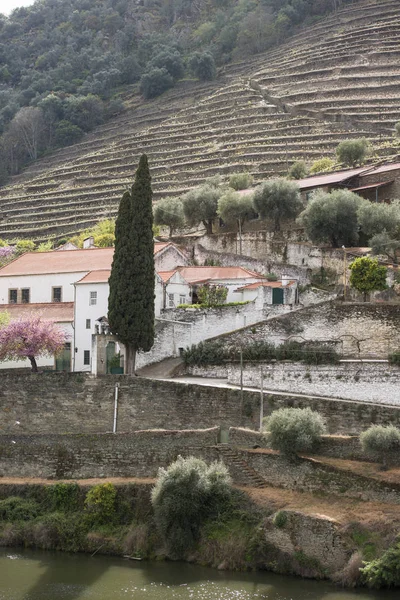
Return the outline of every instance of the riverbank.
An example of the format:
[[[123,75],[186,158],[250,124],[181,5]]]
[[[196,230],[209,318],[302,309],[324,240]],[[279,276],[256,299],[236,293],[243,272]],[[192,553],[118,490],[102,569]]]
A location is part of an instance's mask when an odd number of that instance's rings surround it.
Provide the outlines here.
[[[361,583],[357,567],[382,555],[394,542],[400,527],[400,506],[359,500],[304,493],[269,487],[261,489],[236,487],[233,504],[227,513],[219,516],[218,520],[204,522],[197,547],[185,557],[187,561],[206,566],[237,571],[264,570],[316,579],[327,579],[350,586]],[[0,483],[0,545],[126,556],[144,559],[168,559],[155,524],[150,498],[150,492],[155,480],[114,479],[108,480],[63,481],[2,479]],[[116,491],[112,506],[108,505],[100,492],[106,482]],[[87,503],[91,492],[92,502]]]

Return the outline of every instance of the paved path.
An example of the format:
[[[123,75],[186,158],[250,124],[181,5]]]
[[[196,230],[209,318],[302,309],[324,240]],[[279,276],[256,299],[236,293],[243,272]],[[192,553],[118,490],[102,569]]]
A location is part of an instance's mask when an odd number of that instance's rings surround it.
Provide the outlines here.
[[[178,358],[173,357],[171,358],[167,358],[160,362],[148,365],[137,370],[137,374],[142,377],[153,379],[160,379],[171,378],[179,366],[183,364],[182,358],[178,357]]]

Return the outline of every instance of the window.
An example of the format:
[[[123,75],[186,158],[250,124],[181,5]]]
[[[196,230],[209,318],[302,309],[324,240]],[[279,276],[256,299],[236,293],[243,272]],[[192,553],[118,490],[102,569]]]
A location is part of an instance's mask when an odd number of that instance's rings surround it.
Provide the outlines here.
[[[91,291],[90,293],[90,297],[89,304],[92,305],[96,305],[97,303],[97,292],[95,291]]]
[[[52,301],[55,302],[61,302],[62,300],[62,288],[60,287],[53,287],[52,290]]]
[[[169,298],[168,302],[168,306],[171,308],[175,307],[174,306],[174,294],[170,294],[172,293],[168,294],[168,298]]]
[[[86,319],[86,329],[91,329],[91,321],[90,319]]]
[[[16,304],[17,302],[18,292],[17,294],[17,289],[9,289],[9,303],[12,304]]]
[[[186,302],[186,296],[184,295],[180,295],[180,302],[178,303],[183,304],[187,303]]]
[[[30,289],[28,288],[23,288],[21,291],[21,302],[24,303],[29,303],[30,301]]]
[[[84,365],[90,365],[90,351],[88,350],[84,350]]]

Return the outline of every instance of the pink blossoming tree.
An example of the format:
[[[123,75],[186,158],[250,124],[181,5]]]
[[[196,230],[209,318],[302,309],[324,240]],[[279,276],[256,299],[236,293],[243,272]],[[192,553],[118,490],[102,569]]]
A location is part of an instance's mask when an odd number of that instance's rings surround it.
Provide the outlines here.
[[[31,315],[31,316],[12,321],[4,326],[0,328],[0,361],[13,360],[21,360],[28,358],[31,364],[32,372],[38,372],[36,358],[42,356],[51,356],[56,355],[61,352],[68,337],[66,333],[59,327],[53,323],[49,321],[42,320],[40,316]]]

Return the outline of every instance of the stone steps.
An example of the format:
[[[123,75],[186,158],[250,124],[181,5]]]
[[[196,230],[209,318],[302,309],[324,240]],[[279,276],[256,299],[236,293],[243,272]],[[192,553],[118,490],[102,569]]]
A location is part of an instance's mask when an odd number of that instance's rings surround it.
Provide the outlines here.
[[[217,449],[221,456],[222,460],[229,469],[230,464],[235,469],[239,470],[242,479],[249,487],[262,488],[268,487],[266,480],[262,477],[242,459],[238,455],[235,450],[231,448],[228,444],[218,444]]]

